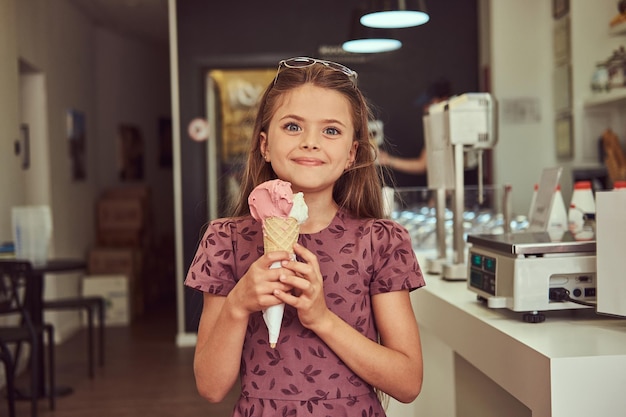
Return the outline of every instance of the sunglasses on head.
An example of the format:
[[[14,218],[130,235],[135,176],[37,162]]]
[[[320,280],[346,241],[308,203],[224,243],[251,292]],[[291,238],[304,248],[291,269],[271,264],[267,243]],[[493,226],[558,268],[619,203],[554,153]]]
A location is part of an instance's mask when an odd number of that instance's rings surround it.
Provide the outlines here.
[[[356,88],[358,75],[357,72],[341,64],[335,62],[306,57],[295,57],[279,61],[277,72],[274,81],[274,85],[282,68],[305,68],[316,64],[320,64],[346,75]]]

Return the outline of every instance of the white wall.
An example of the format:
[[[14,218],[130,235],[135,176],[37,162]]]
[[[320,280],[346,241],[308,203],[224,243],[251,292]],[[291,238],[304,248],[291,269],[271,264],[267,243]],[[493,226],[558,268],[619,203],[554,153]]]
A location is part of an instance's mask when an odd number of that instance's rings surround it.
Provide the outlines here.
[[[35,73],[21,72],[20,77],[20,122],[28,127],[29,145],[29,168],[21,171],[24,180],[23,189],[25,196],[25,201],[31,204],[50,204],[50,184],[49,177],[50,167],[48,155],[48,138],[46,98],[46,79],[42,73]]]
[[[538,182],[542,168],[556,165],[553,128],[552,92],[551,88],[552,60],[551,36],[552,32],[551,2],[543,0],[490,0],[491,25],[489,29],[491,33],[491,80],[492,92],[499,103],[499,131],[498,142],[494,149],[494,159],[495,181],[497,185],[513,184],[513,211],[517,214],[527,214],[534,183]],[[503,122],[503,113],[508,101],[523,98],[537,99],[540,107],[540,118],[538,122],[515,124]]]
[[[18,72],[16,59],[17,53],[17,32],[15,18],[16,9],[15,0],[0,0],[0,28],[2,28],[0,38],[0,242],[12,240],[10,233],[10,209],[12,205],[19,204],[23,199],[23,177],[16,174],[21,172],[21,158],[14,156],[14,141],[18,139],[20,134],[19,127],[19,108],[16,104],[19,99],[19,91]]]
[[[615,117],[606,116],[609,110],[584,110],[583,101],[591,95],[590,86],[591,76],[596,63],[607,59],[618,46],[624,44],[626,37],[618,38],[609,35],[608,23],[618,12],[615,0],[570,0],[572,84],[572,102],[574,155],[572,159],[562,160],[557,159],[555,144],[555,112],[553,108],[553,75],[554,67],[552,2],[543,0],[489,0],[491,23],[489,30],[491,34],[490,50],[492,91],[500,103],[499,126],[499,141],[494,150],[494,159],[496,183],[500,185],[508,183],[513,185],[514,209],[515,214],[526,214],[534,186],[539,179],[542,168],[560,165],[564,168],[561,181],[565,203],[569,203],[572,188],[571,173],[572,168],[589,167],[599,167],[597,148],[597,140],[603,132],[607,120],[616,121]],[[540,121],[517,124],[505,122],[503,115],[507,101],[528,97],[538,101],[540,109]],[[622,139],[626,131],[623,123],[611,123]]]
[[[129,39],[107,30],[97,29],[96,34],[97,55],[95,68],[96,98],[97,112],[95,116],[98,129],[98,140],[95,146],[98,181],[100,184],[117,185],[121,184],[117,176],[117,146],[118,128],[120,123],[129,123],[137,126],[142,134],[146,153],[144,163],[146,182],[152,186],[155,234],[173,236],[173,195],[172,168],[159,167],[159,144],[158,117],[171,115],[170,102],[169,58],[167,45],[151,44]]]
[[[128,37],[122,37],[97,27],[66,0],[0,0],[0,242],[11,241],[10,210],[12,206],[24,204],[49,204],[52,210],[54,228],[50,256],[85,258],[88,249],[94,244],[95,234],[94,204],[102,188],[116,185],[116,130],[119,123],[136,124],[143,133],[146,149],[146,181],[155,191],[154,204],[160,232],[173,234],[171,169],[158,169],[157,152],[158,143],[157,126],[158,117],[169,115],[169,82],[168,45],[151,44]],[[69,108],[84,112],[86,123],[86,180],[73,180],[66,128],[66,112]],[[21,170],[21,158],[13,155],[13,143],[19,136],[20,122],[27,122],[31,127],[31,168],[27,171]],[[78,294],[80,274],[65,274],[46,282],[46,297]],[[60,318],[54,315],[49,316],[62,340],[80,325],[76,314]]]
[[[96,108],[95,81],[95,29],[85,17],[65,1],[57,1],[52,4],[47,2],[46,21],[42,29],[45,30],[43,54],[33,62],[45,74],[47,91],[48,149],[50,193],[54,227],[53,238],[53,257],[85,256],[85,249],[93,239],[93,201],[98,186],[95,165],[96,156],[94,144],[98,138],[95,120]],[[70,108],[84,113],[86,124],[86,179],[78,181],[72,178],[69,146],[66,123],[66,113]]]

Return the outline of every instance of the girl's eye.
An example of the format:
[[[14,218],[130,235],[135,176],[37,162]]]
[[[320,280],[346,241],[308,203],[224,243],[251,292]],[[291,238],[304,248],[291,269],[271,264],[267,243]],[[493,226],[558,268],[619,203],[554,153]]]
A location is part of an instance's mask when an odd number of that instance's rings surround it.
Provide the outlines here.
[[[337,129],[333,127],[329,127],[325,129],[324,128],[324,133],[330,135],[339,135],[341,132]]]
[[[289,122],[284,125],[284,129],[291,132],[296,132],[301,130],[300,126],[292,122]]]

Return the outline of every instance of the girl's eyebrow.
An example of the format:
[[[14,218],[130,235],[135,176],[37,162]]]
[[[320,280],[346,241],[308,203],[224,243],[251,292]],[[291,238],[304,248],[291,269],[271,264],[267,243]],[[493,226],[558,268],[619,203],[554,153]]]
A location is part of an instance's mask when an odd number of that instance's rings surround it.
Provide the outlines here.
[[[326,124],[338,124],[345,127],[345,124],[339,120],[335,119],[326,119],[322,121],[322,122]]]
[[[294,119],[298,121],[304,121],[304,118],[300,116],[293,114],[287,114],[283,116],[278,120],[291,119],[289,118]]]
[[[288,114],[283,116],[278,120],[282,120],[290,118],[294,119],[300,122],[304,122],[306,120],[302,117],[294,114]],[[344,127],[346,126],[344,123],[339,120],[335,119],[324,119],[320,122],[326,124],[338,124]]]

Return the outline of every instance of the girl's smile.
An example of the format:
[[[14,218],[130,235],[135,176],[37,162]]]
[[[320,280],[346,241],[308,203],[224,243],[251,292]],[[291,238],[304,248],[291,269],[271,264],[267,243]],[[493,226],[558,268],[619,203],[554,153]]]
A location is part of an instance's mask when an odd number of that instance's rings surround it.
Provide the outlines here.
[[[294,158],[292,159],[295,163],[307,166],[317,166],[322,165],[325,163],[324,162],[316,158]]]

